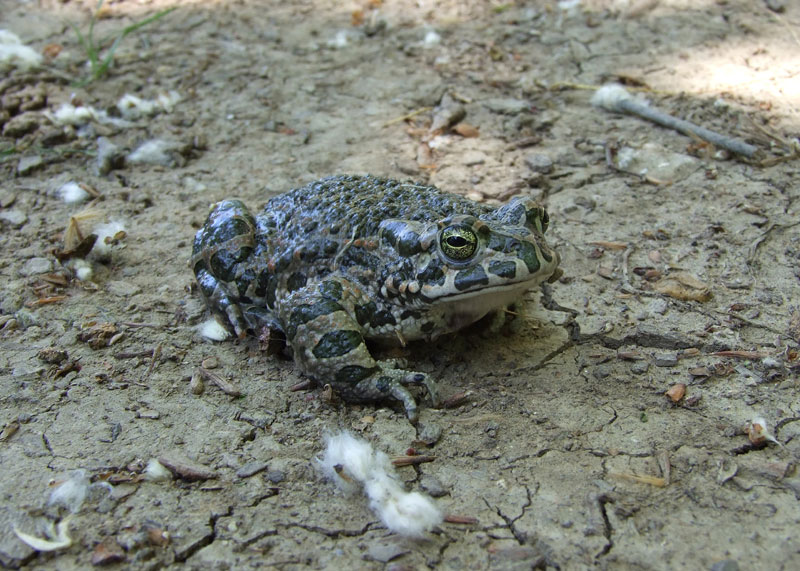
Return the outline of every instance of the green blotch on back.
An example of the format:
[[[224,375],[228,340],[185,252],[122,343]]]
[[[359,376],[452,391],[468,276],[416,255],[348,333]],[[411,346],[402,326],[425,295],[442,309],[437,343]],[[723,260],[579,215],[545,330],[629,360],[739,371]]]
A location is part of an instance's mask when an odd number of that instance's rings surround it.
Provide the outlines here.
[[[348,365],[339,369],[336,373],[334,381],[337,383],[344,383],[354,385],[378,371],[378,367],[367,368],[359,365]]]
[[[321,359],[343,356],[359,346],[363,341],[361,334],[357,331],[351,330],[340,330],[327,333],[323,336],[314,348],[312,352],[316,358]]]
[[[341,283],[332,280],[323,282],[318,287],[318,291],[322,297],[334,300],[341,300],[343,293],[343,291]]]
[[[336,302],[332,300],[324,299],[312,305],[304,304],[299,306],[294,309],[290,315],[286,333],[290,340],[294,338],[298,327],[321,316],[330,314],[339,311],[343,311],[343,308]]]

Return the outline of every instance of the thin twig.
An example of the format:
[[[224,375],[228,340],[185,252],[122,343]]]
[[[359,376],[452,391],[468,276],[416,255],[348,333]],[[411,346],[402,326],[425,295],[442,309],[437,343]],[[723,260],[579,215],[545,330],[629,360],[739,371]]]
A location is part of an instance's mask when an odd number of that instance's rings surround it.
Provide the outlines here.
[[[640,101],[631,96],[621,85],[605,85],[597,91],[592,99],[593,104],[609,111],[633,114],[665,127],[670,128],[691,137],[698,137],[716,146],[752,159],[760,149],[743,141],[720,134],[703,127],[667,114],[649,106],[646,102]]]

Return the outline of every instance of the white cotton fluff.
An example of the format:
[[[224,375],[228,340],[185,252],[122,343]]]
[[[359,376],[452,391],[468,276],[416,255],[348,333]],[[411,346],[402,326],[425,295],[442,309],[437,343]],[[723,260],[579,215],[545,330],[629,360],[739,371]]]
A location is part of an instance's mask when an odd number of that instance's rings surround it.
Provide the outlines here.
[[[201,336],[212,341],[222,341],[228,338],[230,335],[229,331],[214,318],[210,318],[199,325],[198,329]]]
[[[174,165],[179,162],[179,158],[185,144],[175,141],[160,139],[152,139],[142,143],[127,156],[126,160],[130,163],[157,165],[169,167]]]
[[[112,125],[119,128],[127,128],[134,124],[124,118],[110,117],[106,111],[93,108],[95,107],[81,105],[77,106],[70,103],[63,103],[54,111],[45,111],[44,114],[52,123],[59,125],[67,125],[78,127],[85,125],[93,121],[103,124]]]
[[[144,472],[144,479],[148,481],[168,481],[172,479],[172,473],[163,465],[157,459],[153,458],[148,463]]]
[[[119,221],[112,221],[107,223],[103,223],[96,226],[91,232],[97,235],[97,239],[92,249],[93,253],[102,257],[106,257],[110,255],[113,249],[115,237],[121,232],[125,233],[125,228],[123,223]]]
[[[592,105],[614,112],[630,112],[633,107],[644,109],[648,108],[649,104],[646,99],[641,96],[634,95],[629,92],[621,85],[612,83],[603,86],[596,90],[591,100]]]
[[[5,70],[15,67],[22,70],[29,70],[38,67],[42,61],[42,56],[33,49],[22,44],[20,38],[8,30],[2,29],[0,32],[0,69]]]
[[[91,280],[93,276],[93,269],[91,263],[82,258],[77,258],[72,261],[72,266],[75,272],[76,277],[81,281],[85,282]]]
[[[86,474],[85,470],[74,470],[68,479],[62,482],[56,487],[52,491],[48,500],[48,505],[60,505],[66,507],[70,512],[75,513],[79,511],[85,500],[89,491],[90,481]]]
[[[58,188],[57,193],[64,202],[68,204],[73,204],[82,202],[89,198],[90,194],[77,183],[73,181],[71,181],[64,184]]]
[[[143,99],[134,95],[126,93],[118,102],[116,106],[123,118],[130,120],[134,120],[144,117],[155,115],[162,112],[171,112],[176,104],[181,100],[180,94],[174,90],[167,93],[162,93],[157,96],[155,100]]]
[[[117,108],[123,117],[130,120],[134,120],[146,116],[154,115],[158,111],[158,106],[155,101],[142,99],[136,96],[130,94],[126,94],[117,102]]]
[[[70,474],[69,478],[58,484],[52,491],[48,500],[48,505],[59,505],[65,507],[72,513],[78,513],[89,495],[91,493],[96,500],[98,493],[107,493],[112,491],[112,486],[107,482],[99,481],[92,484],[85,470],[79,469],[74,471]]]
[[[441,35],[434,30],[428,30],[425,35],[423,41],[423,45],[427,48],[439,45],[441,42]]]
[[[54,111],[46,111],[44,114],[54,123],[60,125],[80,126],[88,123],[98,118],[98,111],[92,107],[86,106],[76,106],[70,103],[63,103]]]
[[[326,476],[332,480],[342,489],[351,493],[362,487],[370,502],[370,506],[388,529],[403,536],[420,537],[444,521],[442,512],[430,497],[418,492],[407,493],[404,489],[402,483],[398,481],[388,456],[383,452],[374,450],[368,442],[356,438],[346,431],[335,435],[327,436],[325,454],[318,461]]]

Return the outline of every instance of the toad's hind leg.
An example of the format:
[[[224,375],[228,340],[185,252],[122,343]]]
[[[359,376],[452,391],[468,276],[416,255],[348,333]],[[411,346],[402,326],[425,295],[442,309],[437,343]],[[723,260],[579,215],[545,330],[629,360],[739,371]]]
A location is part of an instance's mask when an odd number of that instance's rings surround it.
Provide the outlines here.
[[[418,414],[416,401],[405,385],[412,384],[424,384],[435,402],[436,390],[434,381],[423,373],[406,371],[387,364],[379,364],[370,354],[364,341],[360,325],[354,316],[360,302],[369,301],[347,280],[340,277],[330,277],[324,281],[304,287],[294,292],[281,302],[278,312],[284,324],[288,342],[292,346],[295,359],[305,374],[322,383],[329,383],[343,399],[352,402],[380,400],[390,398],[402,402],[409,420],[416,421]]]

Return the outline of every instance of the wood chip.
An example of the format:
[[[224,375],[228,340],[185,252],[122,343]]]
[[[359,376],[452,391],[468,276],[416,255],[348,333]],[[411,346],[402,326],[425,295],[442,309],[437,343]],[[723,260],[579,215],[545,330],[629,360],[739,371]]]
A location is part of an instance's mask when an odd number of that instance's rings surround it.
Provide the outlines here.
[[[683,399],[686,393],[686,384],[682,383],[676,383],[665,392],[666,396],[668,396],[672,402],[677,404],[679,402]]]
[[[176,476],[188,481],[196,481],[214,479],[218,477],[217,473],[203,465],[199,464],[179,455],[174,455],[162,456],[158,458],[159,462]]]
[[[593,241],[588,243],[590,245],[597,246],[609,250],[624,250],[628,248],[628,243],[621,242],[603,241]]]
[[[473,525],[478,523],[478,518],[471,516],[465,516],[453,514],[449,514],[444,516],[444,521],[448,523],[458,524]]]
[[[235,397],[241,396],[241,392],[235,384],[201,367],[198,370],[203,379],[214,384],[215,385],[226,394]]]
[[[480,133],[478,129],[473,126],[463,122],[461,122],[453,127],[453,132],[465,138],[473,138],[478,137]]]
[[[688,274],[678,272],[665,277],[661,279],[653,284],[653,289],[662,294],[677,299],[685,301],[689,301],[708,302],[712,297],[710,286]]]
[[[733,350],[724,350],[716,352],[710,354],[713,356],[724,357],[730,357],[748,359],[761,359],[770,355],[764,352],[755,351]]]
[[[421,455],[416,455],[412,456],[405,456],[397,457],[392,460],[392,464],[397,467],[400,467],[414,465],[418,465],[424,463],[433,462],[436,458],[435,456]]]

